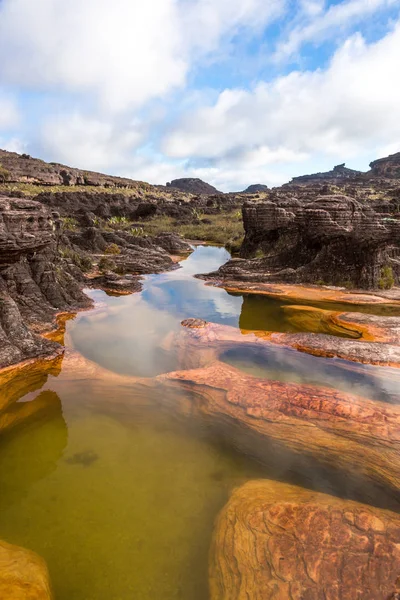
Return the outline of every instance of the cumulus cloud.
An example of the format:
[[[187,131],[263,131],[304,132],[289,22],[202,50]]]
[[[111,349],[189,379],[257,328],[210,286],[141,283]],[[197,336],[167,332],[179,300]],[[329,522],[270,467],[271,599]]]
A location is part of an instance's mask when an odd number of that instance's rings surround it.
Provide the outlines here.
[[[196,158],[220,160],[235,156],[235,161],[251,153],[264,156],[265,164],[287,159],[288,152],[298,157],[312,153],[325,153],[335,156],[352,156],[368,147],[373,148],[398,142],[400,135],[400,80],[396,75],[400,61],[400,23],[387,36],[378,42],[368,46],[359,34],[352,37],[337,51],[327,69],[310,72],[296,71],[267,83],[261,82],[251,91],[228,89],[222,92],[214,105],[201,108],[191,114],[187,114],[163,140],[163,149],[168,156],[178,158],[190,156]]]
[[[350,27],[364,20],[380,10],[387,9],[395,5],[400,5],[400,0],[349,0],[337,4],[333,4],[324,12],[321,3],[317,0],[304,0],[302,4],[303,21],[302,23],[292,27],[287,38],[279,44],[275,54],[275,59],[281,59],[294,56],[298,51],[302,44],[309,42],[318,42],[336,37],[338,30],[345,31],[349,31]]]
[[[19,111],[16,104],[14,100],[5,94],[2,94],[0,90],[0,130],[9,130],[15,127],[19,123],[20,117]]]
[[[143,133],[142,126],[136,121],[119,126],[111,121],[101,120],[75,112],[76,113],[59,115],[48,119],[45,123],[41,135],[40,142],[46,154],[52,156],[54,160],[60,161],[73,166],[96,170],[116,168],[121,169],[129,163],[131,153],[140,143],[143,139]]]
[[[239,28],[263,26],[278,14],[285,0],[271,0],[267,3],[262,0],[153,0],[146,2],[127,0],[68,0],[3,0],[0,4],[0,54],[8,58],[0,63],[0,77],[7,82],[39,89],[45,87],[92,95],[100,104],[102,109],[116,112],[139,106],[153,98],[163,96],[171,90],[184,84],[193,54],[212,52],[222,38],[237,33]]]

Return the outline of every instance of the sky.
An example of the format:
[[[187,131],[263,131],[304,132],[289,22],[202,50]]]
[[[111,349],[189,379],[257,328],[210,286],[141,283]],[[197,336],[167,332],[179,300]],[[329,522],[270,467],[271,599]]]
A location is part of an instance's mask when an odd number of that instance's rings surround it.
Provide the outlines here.
[[[343,161],[349,167],[366,171],[371,160],[400,151],[400,0],[130,0],[0,0],[0,148],[27,153],[46,160],[159,184],[181,177],[199,177],[223,191],[239,191],[254,183],[278,186],[298,175],[329,169]]]

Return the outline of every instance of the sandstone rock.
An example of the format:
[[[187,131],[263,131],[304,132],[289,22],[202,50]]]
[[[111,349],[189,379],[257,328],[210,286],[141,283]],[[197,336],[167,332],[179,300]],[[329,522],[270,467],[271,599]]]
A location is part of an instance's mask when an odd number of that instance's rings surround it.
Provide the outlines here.
[[[370,163],[370,171],[366,175],[369,177],[378,177],[400,179],[400,152],[396,153],[387,157],[376,160]]]
[[[40,203],[23,199],[13,199],[0,197],[0,368],[34,357],[59,352],[61,348],[56,344],[37,335],[33,331],[42,331],[51,327],[57,311],[73,309],[90,305],[89,299],[81,292],[78,284],[56,253],[56,221]]]
[[[264,331],[248,331],[195,319],[187,319],[181,323],[186,329],[166,340],[170,350],[178,353],[180,368],[196,368],[219,358],[225,352],[239,348],[257,349],[258,352],[265,350],[267,355],[269,350],[275,346],[291,348],[317,356],[339,358],[360,363],[395,367],[400,368],[400,351],[397,318],[382,318],[366,315],[366,320],[361,317],[359,325],[354,313],[337,315],[334,320],[328,319],[323,322],[313,319],[311,325],[318,329],[329,328],[331,332],[339,332],[349,338],[358,337],[360,341],[332,335],[309,333],[280,333]],[[373,324],[370,329],[366,323],[368,317]],[[389,319],[391,326],[384,327]],[[371,341],[375,336],[381,341]],[[390,329],[395,320],[394,330]],[[300,322],[296,316],[297,325]],[[307,325],[311,324],[308,318]]]
[[[400,518],[398,514],[343,500],[274,481],[256,480],[246,484],[235,491],[217,519],[212,544],[209,567],[211,600],[323,600],[363,600],[394,599],[400,590],[399,574],[400,568]]]
[[[339,180],[348,179],[352,179],[362,174],[362,172],[355,170],[347,168],[344,162],[343,164],[337,165],[330,171],[326,172],[321,172],[313,174],[295,177],[291,180],[291,184],[307,184],[316,181],[321,182],[319,181],[335,182]]]
[[[261,192],[265,192],[269,190],[269,187],[265,185],[261,184],[253,184],[249,186],[241,193],[247,193],[252,194]]]
[[[52,600],[53,596],[46,564],[44,560],[32,551],[0,541],[0,598],[7,600]]]
[[[245,203],[243,207],[243,217],[245,236],[240,255],[245,258],[254,256],[259,250],[264,257],[251,260],[232,260],[209,276],[242,281],[278,281],[299,283],[318,282],[342,286],[347,284],[360,288],[378,288],[386,272],[396,276],[400,267],[400,263],[397,258],[400,250],[400,220],[397,214],[378,213],[372,206],[363,204],[350,197],[342,195],[325,195],[304,203],[295,197],[289,197],[278,202],[270,200],[262,203]]]
[[[389,490],[399,500],[400,468],[397,458],[400,447],[400,407],[319,386],[290,383],[254,377],[221,362],[214,362],[207,367],[165,374],[140,384],[145,385],[149,395],[153,387],[158,402],[180,413],[201,416],[223,437],[238,448],[263,462],[269,461],[277,447],[286,448],[288,464],[308,464],[308,469],[329,468],[349,473],[353,477],[362,476]]]

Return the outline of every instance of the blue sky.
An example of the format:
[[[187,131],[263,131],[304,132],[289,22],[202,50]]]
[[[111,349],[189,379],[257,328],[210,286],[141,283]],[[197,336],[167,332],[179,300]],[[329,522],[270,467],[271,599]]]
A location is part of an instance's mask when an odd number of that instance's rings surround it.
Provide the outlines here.
[[[345,162],[351,167],[366,170],[371,160],[400,150],[400,0],[349,0],[333,2],[318,0],[152,0],[147,3],[133,0],[0,0],[0,147],[83,168],[97,170],[162,184],[176,177],[193,176],[207,180],[223,191],[241,190],[251,183],[278,185],[299,174],[329,169],[335,164]]]

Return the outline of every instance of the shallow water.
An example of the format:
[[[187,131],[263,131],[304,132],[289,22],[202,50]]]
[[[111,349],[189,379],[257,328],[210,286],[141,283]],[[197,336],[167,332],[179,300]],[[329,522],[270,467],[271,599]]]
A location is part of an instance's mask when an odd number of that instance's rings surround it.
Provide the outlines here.
[[[214,519],[235,486],[256,477],[284,480],[345,497],[352,497],[377,505],[397,507],[391,497],[365,481],[297,462],[294,457],[277,449],[262,466],[240,452],[233,442],[225,441],[204,422],[170,413],[142,397],[142,403],[129,397],[129,386],[102,387],[95,379],[64,378],[62,369],[21,389],[18,407],[24,402],[40,402],[46,408],[0,438],[0,538],[35,550],[48,561],[57,600],[155,600],[164,599],[205,600],[207,596],[207,558]],[[142,293],[114,298],[98,290],[90,294],[101,304],[92,312],[82,313],[67,324],[69,343],[90,360],[118,373],[148,377],[175,369],[175,360],[160,346],[168,333],[179,330],[182,318],[196,317],[245,329],[242,316],[254,328],[291,331],[278,302],[266,298],[233,296],[193,278],[193,274],[214,270],[230,256],[222,248],[200,247],[174,272],[146,277]],[[398,402],[398,382],[396,370],[359,366],[355,371],[347,362],[317,358],[277,347],[261,354],[240,346],[222,359],[257,376],[332,386],[388,402]]]

